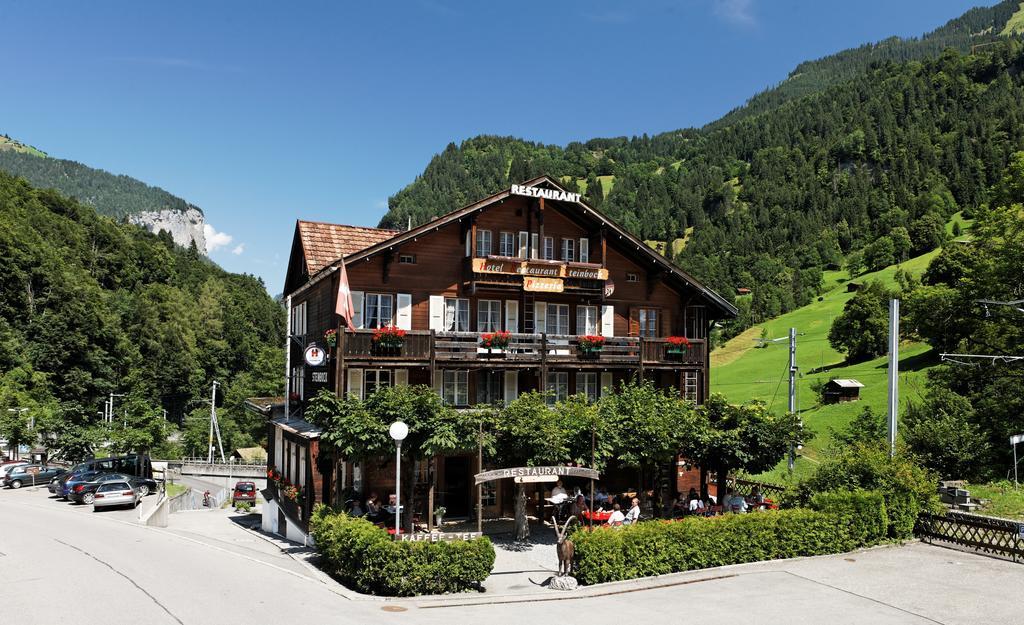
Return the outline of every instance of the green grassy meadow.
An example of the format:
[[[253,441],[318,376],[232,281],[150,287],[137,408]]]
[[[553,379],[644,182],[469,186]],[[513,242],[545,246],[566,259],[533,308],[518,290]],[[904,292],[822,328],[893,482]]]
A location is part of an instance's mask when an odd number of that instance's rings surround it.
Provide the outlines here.
[[[854,294],[846,291],[847,275],[845,271],[831,271],[824,275],[825,292],[818,301],[749,329],[713,352],[711,356],[711,391],[724,394],[731,402],[741,403],[756,399],[765,401],[774,412],[783,413],[788,409],[788,332],[790,327],[797,328],[797,408],[808,430],[815,433],[815,438],[806,443],[796,463],[794,477],[810,472],[832,440],[831,430],[841,430],[866,406],[883,415],[887,410],[887,356],[846,366],[843,357],[829,345],[827,335],[833,319],[842,313],[843,307]],[[938,358],[925,343],[904,342],[900,350],[900,404],[919,397],[924,388],[925,370],[938,363]],[[855,378],[864,384],[860,401],[842,404],[819,405],[811,384],[816,380],[825,382],[834,378]],[[918,276],[937,254],[937,250],[882,270],[857,276],[856,282],[879,280],[888,285],[895,285],[895,271],[900,267]],[[784,483],[789,478],[786,463],[781,464],[759,478]],[[763,348],[754,348],[763,328],[767,328],[767,339],[784,338]]]

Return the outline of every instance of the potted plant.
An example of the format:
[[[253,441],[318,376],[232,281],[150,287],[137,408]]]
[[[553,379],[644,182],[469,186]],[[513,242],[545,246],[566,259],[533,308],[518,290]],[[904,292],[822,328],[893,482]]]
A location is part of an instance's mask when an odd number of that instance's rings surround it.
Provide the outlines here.
[[[480,346],[487,349],[489,355],[493,353],[493,350],[497,350],[499,354],[503,354],[505,349],[510,345],[511,333],[507,331],[497,331],[492,333],[482,333],[480,337]]]
[[[579,353],[582,357],[596,357],[602,351],[605,344],[605,337],[598,335],[585,335],[578,338]]]
[[[443,521],[447,511],[444,506],[438,506],[434,511],[435,521],[435,525],[439,528],[443,525]]]
[[[665,339],[667,347],[666,352],[670,359],[679,360],[689,351],[691,345],[688,339],[684,336],[670,336]]]
[[[406,331],[394,326],[384,326],[374,330],[371,338],[373,347],[379,354],[394,355],[399,353],[405,341]]]
[[[332,348],[337,347],[337,330],[332,328],[327,330],[324,334],[324,339],[328,346]]]

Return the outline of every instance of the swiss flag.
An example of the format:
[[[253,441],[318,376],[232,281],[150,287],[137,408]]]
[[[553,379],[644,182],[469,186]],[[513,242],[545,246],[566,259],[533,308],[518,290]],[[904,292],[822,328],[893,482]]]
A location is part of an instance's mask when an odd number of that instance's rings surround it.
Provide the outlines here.
[[[347,275],[346,267],[344,261],[342,261],[337,300],[336,305],[336,312],[342,319],[343,324],[352,332],[356,331],[352,318],[354,308],[351,296],[351,292]]]

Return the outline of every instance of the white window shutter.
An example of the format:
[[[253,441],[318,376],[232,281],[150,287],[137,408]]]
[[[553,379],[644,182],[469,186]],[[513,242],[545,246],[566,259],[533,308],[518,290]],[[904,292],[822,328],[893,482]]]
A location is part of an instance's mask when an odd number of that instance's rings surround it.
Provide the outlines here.
[[[585,263],[589,262],[589,238],[581,238],[579,241],[579,262]]]
[[[603,305],[601,308],[601,336],[610,337],[614,336],[614,306],[610,305]]]
[[[396,324],[399,329],[412,330],[412,309],[411,294],[405,293],[397,293],[397,307]]]
[[[530,259],[536,259],[540,257],[540,254],[538,249],[539,243],[539,233],[531,233],[531,250]]]
[[[363,369],[359,368],[351,368],[347,370],[348,386],[347,396],[351,398],[358,399],[363,399]]]
[[[546,331],[546,308],[547,304],[544,302],[534,302],[534,333],[539,334]]]
[[[510,403],[518,397],[518,370],[506,370],[504,373],[504,401],[507,406]]]
[[[429,295],[429,329],[437,331],[444,331],[445,306],[444,297],[441,295]]]
[[[518,256],[525,259],[527,257],[527,253],[528,241],[529,233],[525,231],[519,231],[519,251]]]
[[[519,333],[518,304],[518,300],[505,300],[505,330],[514,333]]]
[[[600,395],[604,396],[612,393],[614,389],[613,384],[613,376],[612,372],[602,372],[600,375]]]
[[[395,369],[394,372],[394,386],[408,386],[408,369]]]
[[[358,329],[363,329],[364,292],[360,291],[351,291],[352,303],[353,304],[352,319],[353,326]]]

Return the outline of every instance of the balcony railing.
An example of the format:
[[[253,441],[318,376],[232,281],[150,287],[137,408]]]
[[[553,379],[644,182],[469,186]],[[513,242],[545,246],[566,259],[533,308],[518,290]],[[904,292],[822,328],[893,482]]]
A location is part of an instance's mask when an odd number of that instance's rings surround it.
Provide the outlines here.
[[[342,350],[344,360],[387,362],[406,362],[481,363],[505,361],[520,364],[549,364],[586,363],[615,364],[639,367],[643,366],[704,365],[706,342],[700,339],[691,339],[689,348],[678,349],[661,338],[625,337],[606,337],[604,345],[599,351],[588,351],[580,348],[578,335],[532,334],[511,334],[509,347],[502,349],[489,349],[480,346],[480,334],[475,332],[451,332],[407,331],[404,343],[400,348],[381,348],[372,341],[372,331],[361,330],[354,333],[345,332]]]

